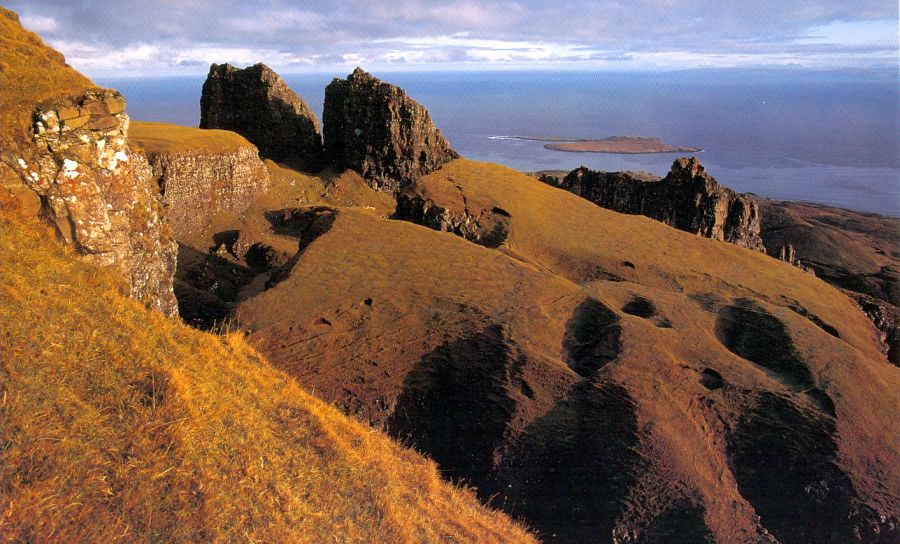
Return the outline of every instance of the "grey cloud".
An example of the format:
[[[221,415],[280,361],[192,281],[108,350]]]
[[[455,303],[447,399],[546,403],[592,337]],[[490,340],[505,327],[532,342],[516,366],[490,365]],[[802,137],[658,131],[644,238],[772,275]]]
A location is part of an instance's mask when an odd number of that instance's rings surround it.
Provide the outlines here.
[[[345,2],[268,0],[243,1],[157,0],[122,0],[112,3],[83,0],[11,0],[6,6],[40,23],[42,36],[54,42],[95,46],[100,50],[150,45],[167,52],[197,48],[209,50],[238,49],[265,52],[286,63],[291,58],[320,63],[342,63],[345,55],[357,55],[367,59],[380,59],[396,45],[375,42],[399,37],[414,38],[448,36],[463,32],[476,39],[554,44],[583,49],[588,59],[616,62],[636,59],[632,54],[680,51],[692,54],[767,54],[826,55],[832,53],[853,54],[865,63],[865,48],[795,43],[810,29],[836,21],[892,21],[896,29],[897,2],[882,0],[820,0],[762,0],[739,2],[735,0],[634,0],[560,1],[530,0],[501,1],[447,0],[436,2],[413,0],[350,0]],[[471,62],[467,49],[451,46],[430,55],[435,62]],[[514,51],[509,59],[529,60]],[[410,56],[400,56],[393,62],[409,62]],[[179,61],[185,66],[200,62],[191,59]]]

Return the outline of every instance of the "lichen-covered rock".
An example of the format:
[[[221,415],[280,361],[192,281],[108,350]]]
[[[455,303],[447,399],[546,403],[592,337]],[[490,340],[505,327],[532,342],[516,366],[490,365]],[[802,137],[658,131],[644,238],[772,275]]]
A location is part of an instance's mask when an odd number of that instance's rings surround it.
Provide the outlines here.
[[[603,207],[623,213],[645,215],[679,229],[717,240],[721,240],[754,250],[766,252],[760,237],[760,211],[758,203],[750,197],[721,186],[713,177],[706,173],[698,159],[691,157],[676,160],[667,176],[658,181],[635,177],[623,172],[598,172],[582,167],[570,172],[558,185]]]
[[[160,190],[165,208],[166,219],[178,239],[205,227],[216,213],[229,212],[240,214],[247,210],[255,198],[271,188],[270,176],[256,149],[251,146],[212,151],[194,150],[179,152],[147,151],[147,157]]]
[[[280,76],[264,64],[260,63],[244,69],[239,69],[228,64],[212,64],[207,78],[202,88],[200,128],[222,129],[236,131],[258,147],[261,156],[280,162],[291,162],[303,170],[317,171],[322,165],[322,139],[318,120],[306,103],[290,89]]]
[[[119,93],[109,90],[91,90],[79,96],[50,101],[38,105],[33,116],[33,139],[35,147],[18,159],[19,176],[41,199],[43,211],[57,227],[61,236],[88,259],[98,264],[118,267],[129,281],[133,297],[169,315],[177,315],[177,305],[173,291],[173,279],[177,249],[169,228],[164,221],[152,180],[150,166],[142,154],[129,149],[127,140],[129,120],[125,112],[125,100]]]
[[[398,87],[382,81],[358,68],[346,80],[335,79],[326,88],[323,118],[326,157],[337,166],[354,170],[361,174],[373,188],[395,193],[419,177],[434,171],[458,156],[433,123],[427,110]]]

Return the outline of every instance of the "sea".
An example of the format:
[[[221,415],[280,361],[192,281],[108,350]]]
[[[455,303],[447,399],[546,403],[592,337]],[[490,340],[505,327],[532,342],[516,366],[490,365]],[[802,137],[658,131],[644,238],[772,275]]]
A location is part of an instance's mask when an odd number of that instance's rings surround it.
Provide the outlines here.
[[[666,72],[479,71],[475,72],[373,72],[377,77],[403,87],[410,96],[427,107],[435,123],[457,151],[466,158],[500,163],[522,171],[568,170],[582,166],[608,171],[632,170],[664,176],[679,153],[637,155],[565,152],[544,149],[545,143],[526,138],[596,139],[622,135],[660,138],[668,144],[701,148],[697,154],[707,171],[721,183],[736,190],[776,199],[806,201],[900,217],[900,89],[896,70],[818,71],[782,69],[697,70]],[[125,95],[131,118],[195,126],[200,122],[199,101],[204,77],[97,78],[97,83],[118,89]],[[321,117],[325,86],[335,77],[347,77],[344,72],[283,75],[285,80]]]

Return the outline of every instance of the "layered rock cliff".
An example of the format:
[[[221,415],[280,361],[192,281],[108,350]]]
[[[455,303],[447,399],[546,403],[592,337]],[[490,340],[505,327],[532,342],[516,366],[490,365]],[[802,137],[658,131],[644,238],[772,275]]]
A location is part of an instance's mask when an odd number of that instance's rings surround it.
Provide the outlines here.
[[[221,212],[229,212],[239,215],[247,210],[255,198],[269,190],[272,185],[269,174],[255,147],[237,134],[188,128],[154,123],[135,123],[132,141],[145,151],[165,206],[166,220],[171,226],[176,238],[181,239],[207,226],[214,215]],[[165,134],[165,140],[154,136],[160,132]]]
[[[326,157],[340,167],[357,171],[375,188],[395,193],[419,177],[434,171],[458,155],[434,125],[427,110],[398,87],[382,81],[358,68],[345,79],[334,79],[326,89],[323,118]]]
[[[652,181],[622,172],[598,172],[582,167],[571,172],[559,181],[558,186],[591,201],[600,206],[623,213],[643,215],[653,218],[676,228],[710,238],[725,241],[754,250],[765,251],[760,235],[760,213],[758,203],[753,199],[724,187],[707,173],[697,158],[683,158],[675,161],[668,175],[659,181]]]
[[[279,75],[261,63],[241,70],[228,64],[218,65],[213,63],[202,89],[200,128],[232,130],[240,134],[257,146],[262,156],[280,162],[290,162],[304,170],[316,171],[322,166],[322,142],[319,123],[315,115],[302,98],[292,91]]]
[[[16,162],[20,179],[40,197],[42,211],[57,228],[61,236],[89,260],[96,263],[119,268],[129,281],[132,296],[169,315],[177,314],[177,304],[172,290],[177,247],[164,220],[151,177],[151,169],[144,155],[128,148],[129,117],[125,114],[125,100],[119,93],[109,90],[91,90],[81,95],[44,102],[34,110],[32,127],[34,147],[23,152]]]

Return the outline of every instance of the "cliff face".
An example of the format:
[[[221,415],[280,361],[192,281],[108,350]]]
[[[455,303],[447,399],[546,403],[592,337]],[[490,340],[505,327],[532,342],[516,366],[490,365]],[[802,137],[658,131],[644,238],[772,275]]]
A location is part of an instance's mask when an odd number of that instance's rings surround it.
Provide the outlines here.
[[[603,207],[623,213],[643,215],[653,218],[676,228],[706,237],[729,242],[750,249],[766,252],[760,237],[760,214],[758,202],[745,195],[739,194],[722,186],[707,173],[696,158],[683,158],[675,161],[669,174],[660,181],[645,181],[621,172],[596,172],[583,167],[572,171],[561,180],[559,186]]]
[[[141,153],[130,150],[127,143],[129,120],[125,112],[125,100],[118,92],[107,90],[92,90],[78,96],[53,100],[38,105],[34,112],[32,125],[34,148],[25,150],[16,161],[19,177],[40,197],[42,211],[57,228],[61,236],[89,260],[99,264],[118,267],[129,281],[132,296],[169,315],[177,314],[177,304],[173,292],[173,279],[177,249],[169,228],[164,222],[146,158]]]
[[[336,79],[326,88],[324,110],[324,134],[326,157],[340,167],[353,169],[362,175],[372,187],[395,193],[419,177],[434,171],[450,160],[458,156],[434,125],[426,109],[410,98],[399,87],[383,82],[358,68],[345,80]]]
[[[228,64],[219,65],[213,64],[202,89],[200,128],[223,129],[235,131],[245,137],[258,147],[262,156],[280,162],[291,162],[305,170],[318,170],[322,164],[322,144],[319,124],[313,112],[301,98],[288,87],[281,77],[262,63],[241,70]]]
[[[180,239],[206,226],[215,214],[221,212],[244,213],[255,198],[269,190],[272,185],[269,174],[255,147],[239,136],[232,134],[235,144],[212,142],[207,146],[200,145],[211,139],[208,134],[222,131],[209,131],[149,123],[136,123],[135,136],[131,139],[145,151],[165,206],[165,216],[176,238]],[[163,131],[168,134],[185,132],[185,138],[190,138],[198,145],[182,148],[175,145],[162,146],[154,144],[153,133]]]

